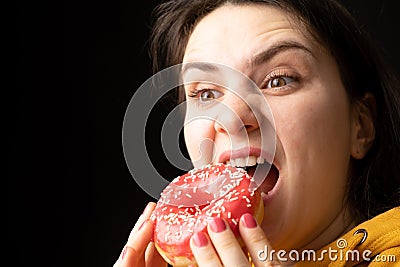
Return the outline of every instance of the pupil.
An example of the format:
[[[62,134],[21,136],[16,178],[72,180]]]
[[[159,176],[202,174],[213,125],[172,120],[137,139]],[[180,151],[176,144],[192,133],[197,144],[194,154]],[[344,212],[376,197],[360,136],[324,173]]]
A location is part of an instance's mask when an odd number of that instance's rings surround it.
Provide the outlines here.
[[[209,91],[206,91],[201,94],[201,99],[204,100],[214,99],[214,95],[213,93]]]
[[[285,85],[286,84],[284,79],[280,77],[278,78],[276,78],[272,80],[272,85],[275,87],[280,87]]]

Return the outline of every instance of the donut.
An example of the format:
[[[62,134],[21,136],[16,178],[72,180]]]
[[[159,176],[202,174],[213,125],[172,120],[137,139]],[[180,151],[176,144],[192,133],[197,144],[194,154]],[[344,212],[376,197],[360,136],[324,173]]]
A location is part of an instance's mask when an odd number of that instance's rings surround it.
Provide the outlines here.
[[[238,225],[240,217],[246,213],[252,214],[258,223],[262,222],[264,214],[264,205],[260,194],[254,185],[254,180],[244,169],[221,163],[211,165],[207,165],[201,168],[196,168],[183,175],[177,177],[163,190],[151,217],[154,223],[154,231],[153,240],[156,248],[163,258],[172,266],[182,266],[197,265],[190,248],[190,239],[194,233],[202,231],[206,233],[208,223],[215,217],[220,217],[226,220],[241,245],[245,245],[240,238]]]

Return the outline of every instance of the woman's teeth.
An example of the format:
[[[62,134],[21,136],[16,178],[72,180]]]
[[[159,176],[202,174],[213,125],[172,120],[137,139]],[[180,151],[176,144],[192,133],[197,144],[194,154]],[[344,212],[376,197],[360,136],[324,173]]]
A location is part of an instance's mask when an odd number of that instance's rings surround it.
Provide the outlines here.
[[[235,167],[239,167],[254,166],[257,164],[262,164],[267,161],[266,160],[260,156],[259,157],[253,156],[247,156],[247,157],[232,159],[228,160],[230,161],[225,162],[225,164],[229,164]]]

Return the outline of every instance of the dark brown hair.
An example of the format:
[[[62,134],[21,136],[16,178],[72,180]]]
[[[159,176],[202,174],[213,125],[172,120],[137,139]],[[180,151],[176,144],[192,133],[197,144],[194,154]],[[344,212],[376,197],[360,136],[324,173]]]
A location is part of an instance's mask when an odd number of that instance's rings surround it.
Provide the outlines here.
[[[150,50],[153,62],[153,69],[155,73],[165,68],[182,62],[185,48],[191,33],[197,22],[209,13],[224,4],[244,5],[249,4],[265,4],[279,8],[297,18],[308,30],[315,39],[329,50],[339,66],[341,78],[351,101],[360,100],[368,92],[374,96],[376,101],[375,122],[376,135],[373,145],[364,158],[360,160],[351,159],[351,168],[346,201],[357,222],[361,222],[400,204],[400,87],[399,82],[389,66],[385,65],[380,52],[367,33],[363,31],[348,11],[336,1],[332,0],[195,0],[173,0],[162,3],[155,9],[152,29]]]

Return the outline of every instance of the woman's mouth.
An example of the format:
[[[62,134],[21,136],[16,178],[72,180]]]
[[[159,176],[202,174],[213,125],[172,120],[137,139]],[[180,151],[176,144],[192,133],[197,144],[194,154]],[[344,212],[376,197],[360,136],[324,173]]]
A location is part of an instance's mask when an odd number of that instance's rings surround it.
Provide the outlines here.
[[[268,195],[275,187],[279,179],[279,171],[275,164],[271,164],[273,165],[265,166],[261,166],[261,168],[269,168],[267,176],[266,176],[261,184],[258,188],[257,190],[260,192],[265,204],[266,204],[266,200],[269,198]],[[251,168],[248,172],[250,176],[252,172]]]
[[[237,167],[243,168],[249,175],[255,179],[255,186],[261,194],[263,198],[264,202],[269,198],[268,193],[274,188],[278,181],[279,177],[279,171],[275,164],[266,162],[266,160],[260,157],[250,156],[246,158],[240,158],[231,160],[224,163]]]

